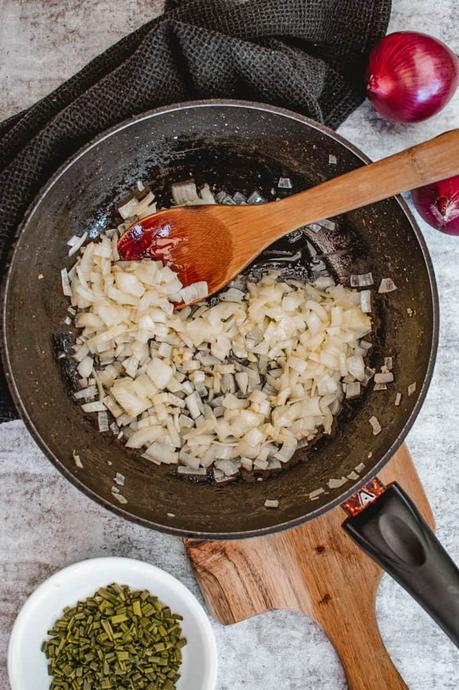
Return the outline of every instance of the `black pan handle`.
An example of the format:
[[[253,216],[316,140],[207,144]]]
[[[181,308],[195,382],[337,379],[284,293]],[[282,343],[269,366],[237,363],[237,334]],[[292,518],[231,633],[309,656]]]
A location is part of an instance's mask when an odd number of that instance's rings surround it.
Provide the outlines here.
[[[383,494],[360,513],[348,518],[342,526],[363,550],[408,591],[426,610],[450,637],[455,644],[459,647],[459,570],[422,517],[416,506],[398,484],[394,483],[387,487]]]

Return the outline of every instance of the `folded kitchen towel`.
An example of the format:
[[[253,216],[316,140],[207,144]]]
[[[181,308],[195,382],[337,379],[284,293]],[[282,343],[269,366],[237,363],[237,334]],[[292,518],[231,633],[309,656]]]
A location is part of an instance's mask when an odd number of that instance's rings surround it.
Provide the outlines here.
[[[386,31],[390,13],[391,0],[168,0],[162,16],[147,23],[96,58],[77,74],[44,99],[0,124],[0,276],[4,275],[18,225],[27,207],[50,176],[69,156],[102,131],[131,116],[154,107],[185,100],[225,97],[266,102],[295,110],[335,128],[361,103],[364,97],[362,79],[369,49]],[[6,385],[4,374],[0,370],[0,421],[15,419],[17,415]]]

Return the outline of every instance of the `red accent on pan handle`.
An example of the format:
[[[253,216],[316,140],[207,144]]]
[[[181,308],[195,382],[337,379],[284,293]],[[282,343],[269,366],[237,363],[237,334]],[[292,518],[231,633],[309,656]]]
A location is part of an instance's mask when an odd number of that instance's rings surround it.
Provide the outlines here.
[[[357,515],[369,505],[374,502],[377,498],[383,494],[385,490],[385,486],[378,477],[374,477],[371,481],[358,491],[351,496],[346,502],[342,504],[342,507],[349,516],[353,516]]]

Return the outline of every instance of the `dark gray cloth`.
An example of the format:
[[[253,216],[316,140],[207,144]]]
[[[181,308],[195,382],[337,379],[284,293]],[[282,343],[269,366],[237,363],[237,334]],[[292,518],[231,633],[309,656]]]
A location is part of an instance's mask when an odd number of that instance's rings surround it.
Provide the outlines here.
[[[0,124],[0,275],[4,275],[17,227],[25,210],[53,172],[74,152],[102,131],[131,116],[156,106],[199,98],[234,97],[272,103],[295,110],[336,128],[364,98],[362,79],[369,49],[385,33],[390,13],[391,0],[168,0],[164,14],[126,37],[90,63],[81,71],[37,104]],[[0,370],[0,422],[18,417]]]

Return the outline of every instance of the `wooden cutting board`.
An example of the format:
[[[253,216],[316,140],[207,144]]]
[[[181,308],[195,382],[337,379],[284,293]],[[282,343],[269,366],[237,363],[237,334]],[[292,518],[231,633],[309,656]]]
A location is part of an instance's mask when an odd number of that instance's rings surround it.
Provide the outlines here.
[[[375,596],[383,572],[375,563],[356,547],[351,539],[340,527],[346,516],[340,507],[320,518],[296,528],[269,536],[246,540],[202,542],[188,539],[185,544],[204,597],[210,610],[222,624],[232,624],[269,610],[289,609],[301,612],[316,621],[328,636],[340,658],[351,690],[397,690],[407,687],[388,655],[380,635],[375,616]],[[434,526],[433,515],[409,453],[404,445],[378,476],[386,483],[398,481],[417,504],[429,525]]]

